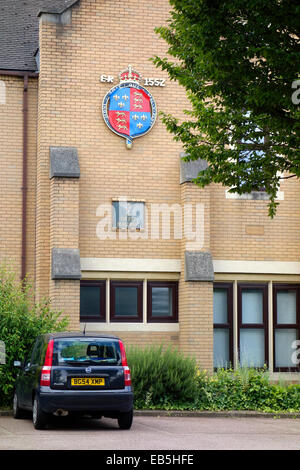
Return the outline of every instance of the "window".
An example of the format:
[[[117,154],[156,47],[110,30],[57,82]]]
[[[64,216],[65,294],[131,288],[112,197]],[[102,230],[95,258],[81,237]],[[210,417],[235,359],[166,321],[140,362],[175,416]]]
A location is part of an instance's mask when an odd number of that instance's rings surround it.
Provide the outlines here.
[[[274,371],[294,371],[299,370],[299,366],[293,362],[293,354],[296,350],[293,346],[294,342],[299,339],[299,332],[300,324],[299,303],[300,287],[291,285],[274,285],[273,292],[273,334],[274,356]]]
[[[105,293],[105,281],[81,281],[80,288],[80,320],[86,322],[94,322],[105,321],[105,308],[106,304]]]
[[[267,285],[238,285],[238,311],[239,333],[239,358],[241,366],[252,367],[262,367],[268,363],[268,294]]]
[[[31,356],[30,363],[32,365],[39,365],[41,360],[42,350],[44,345],[43,338],[41,335],[40,337],[38,337],[34,345]]]
[[[139,230],[144,229],[144,202],[120,201],[113,201],[113,209],[112,220],[113,228],[120,229]]]
[[[232,284],[219,283],[214,285],[213,300],[213,315],[214,329],[213,338],[214,368],[228,368],[233,362],[233,330],[232,326],[233,316],[232,285]]]
[[[241,194],[237,193],[231,193],[226,190],[226,197],[232,199],[241,199],[268,200],[269,196],[266,194],[264,185],[258,186],[253,178],[255,170],[257,172],[261,167],[261,162],[265,155],[268,141],[267,133],[256,123],[256,117],[252,115],[250,111],[243,110],[242,113],[238,112],[236,118],[236,122],[232,128],[233,135],[230,136],[230,147],[234,150],[238,150],[238,155],[237,160],[241,173],[241,175],[235,187],[241,190]],[[251,181],[251,186],[249,189],[249,181]]]
[[[271,370],[275,372],[300,372],[299,362],[300,358],[299,348],[300,338],[300,284],[273,284],[273,299],[269,298],[271,294],[270,284],[242,283],[236,283],[237,289],[233,289],[233,283],[216,282],[214,286],[213,320],[214,324],[214,368],[225,367],[238,361],[241,366],[260,368],[271,363]],[[270,318],[270,326],[273,331],[273,337],[269,339],[268,310],[268,305],[271,300],[273,305],[273,318]],[[233,335],[236,330],[237,336]]]
[[[121,355],[119,343],[117,340],[100,338],[93,337],[92,339],[87,336],[86,338],[67,338],[55,339],[54,344],[53,364],[58,366],[68,364],[72,365],[73,367],[85,365],[99,365],[104,366],[121,365]]]
[[[115,322],[143,322],[143,281],[111,281],[110,286],[110,321]]]
[[[147,289],[147,312],[148,322],[178,322],[178,282],[156,282],[152,281],[148,282]]]

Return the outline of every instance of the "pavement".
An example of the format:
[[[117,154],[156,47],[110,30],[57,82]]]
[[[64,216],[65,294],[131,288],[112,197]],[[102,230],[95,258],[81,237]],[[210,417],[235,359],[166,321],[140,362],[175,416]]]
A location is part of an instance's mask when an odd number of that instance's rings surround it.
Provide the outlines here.
[[[183,412],[172,413],[168,415],[164,412],[135,412],[134,422],[130,431],[119,430],[116,420],[111,419],[70,421],[63,418],[49,425],[46,430],[38,431],[34,429],[30,418],[22,420],[15,420],[8,412],[0,417],[0,450],[103,450],[108,451],[129,450],[182,450],[300,450],[300,420],[286,415],[260,415],[252,413],[217,413],[209,414],[200,412],[187,415]]]

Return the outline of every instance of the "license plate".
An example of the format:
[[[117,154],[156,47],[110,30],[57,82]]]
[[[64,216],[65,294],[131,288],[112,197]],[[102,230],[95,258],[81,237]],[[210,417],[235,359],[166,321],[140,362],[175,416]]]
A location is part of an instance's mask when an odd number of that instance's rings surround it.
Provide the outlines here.
[[[71,386],[105,386],[105,379],[103,378],[90,378],[92,377],[86,378],[81,378],[77,377],[79,378],[71,378]]]

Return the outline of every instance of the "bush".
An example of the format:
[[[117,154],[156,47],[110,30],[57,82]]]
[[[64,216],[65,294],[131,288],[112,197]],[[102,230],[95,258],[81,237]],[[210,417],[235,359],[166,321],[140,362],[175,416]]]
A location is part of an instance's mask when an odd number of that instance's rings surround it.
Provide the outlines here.
[[[148,409],[185,409],[190,406],[195,401],[197,394],[197,383],[196,376],[197,372],[196,363],[192,358],[186,357],[181,354],[174,348],[161,346],[149,346],[144,349],[137,347],[127,347],[127,354],[128,364],[131,370],[132,381],[134,390],[135,404],[135,408]]]
[[[260,370],[249,368],[240,368],[236,370],[227,370],[221,369],[211,376],[204,372],[200,372],[197,379],[199,390],[197,402],[197,409],[202,410],[248,410],[269,412],[290,411],[300,411],[300,385],[294,385],[283,386],[278,384],[271,384],[268,373],[265,369]]]
[[[49,301],[45,301],[40,304],[34,304],[32,289],[29,283],[17,281],[15,275],[7,270],[6,267],[0,267],[0,340],[4,342],[6,355],[6,363],[0,366],[0,406],[8,406],[11,402],[13,393],[14,383],[17,371],[13,364],[14,360],[23,360],[30,349],[35,339],[38,335],[52,331],[62,331],[66,329],[68,322],[67,318],[59,319],[60,313],[53,312],[50,307]]]
[[[228,369],[219,369],[212,375],[202,370],[197,369],[195,360],[184,356],[176,350],[170,347],[166,348],[162,346],[149,346],[144,349],[137,347],[128,347],[126,352],[131,373],[135,399],[134,405],[136,409],[195,410],[223,411],[228,410],[248,410],[270,412],[300,411],[300,385],[283,385],[271,383],[267,369],[245,368],[241,367],[236,370]]]

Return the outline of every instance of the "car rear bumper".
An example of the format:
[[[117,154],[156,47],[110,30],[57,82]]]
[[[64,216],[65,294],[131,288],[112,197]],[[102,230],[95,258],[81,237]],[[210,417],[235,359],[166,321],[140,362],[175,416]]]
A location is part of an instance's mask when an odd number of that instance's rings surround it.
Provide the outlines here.
[[[52,413],[59,409],[70,411],[85,412],[97,412],[101,411],[106,412],[129,412],[133,407],[133,392],[127,390],[93,391],[61,390],[52,390],[47,387],[48,391],[40,391],[39,396],[40,406],[45,413]]]

